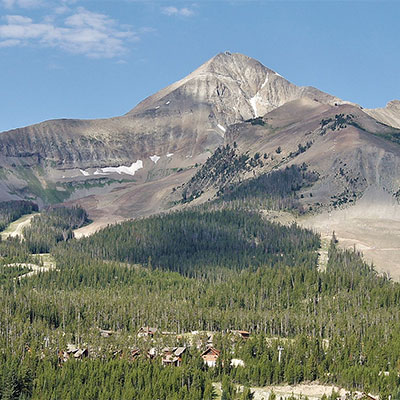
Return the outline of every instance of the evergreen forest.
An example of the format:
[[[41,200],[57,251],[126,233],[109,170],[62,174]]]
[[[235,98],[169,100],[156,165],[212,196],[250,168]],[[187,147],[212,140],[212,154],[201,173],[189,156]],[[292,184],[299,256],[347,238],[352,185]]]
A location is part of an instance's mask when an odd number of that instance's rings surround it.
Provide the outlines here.
[[[266,198],[294,199],[293,193],[314,179],[305,167],[295,167],[226,188],[220,198],[206,205],[130,221],[107,227],[86,238],[75,239],[73,230],[89,222],[85,209],[57,207],[41,211],[24,230],[23,237],[0,239],[0,399],[137,399],[152,400],[253,399],[252,388],[270,385],[316,382],[346,388],[351,399],[355,392],[368,393],[385,400],[400,400],[400,284],[376,272],[357,252],[340,249],[333,234],[330,245],[327,266],[319,265],[320,235],[295,225],[283,225],[266,221],[258,208]],[[10,222],[20,215],[36,211],[33,205],[0,205],[1,220]],[[163,365],[166,352],[177,347],[185,349],[177,365]],[[210,347],[219,351],[215,366],[206,365],[201,355]],[[56,267],[40,270],[27,277],[32,265],[44,266],[43,252],[54,261]],[[238,331],[248,332],[244,338]]]

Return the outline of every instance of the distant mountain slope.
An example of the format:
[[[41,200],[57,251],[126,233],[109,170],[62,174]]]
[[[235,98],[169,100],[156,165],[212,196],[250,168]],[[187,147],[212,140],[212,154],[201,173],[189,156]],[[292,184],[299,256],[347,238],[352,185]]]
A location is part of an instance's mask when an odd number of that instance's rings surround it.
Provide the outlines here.
[[[372,109],[365,109],[364,111],[371,116],[377,120],[387,125],[395,127],[400,129],[400,100],[393,100],[388,103],[386,107],[382,108]]]
[[[180,110],[194,104],[206,104],[211,105],[212,111],[210,118],[223,125],[229,125],[239,121],[263,115],[289,101],[305,97],[311,98],[327,104],[344,103],[341,99],[337,98],[312,87],[299,87],[291,83],[274,71],[266,67],[256,60],[238,53],[232,54],[227,52],[219,54],[204,64],[188,76],[146,99],[127,114],[130,115],[139,115],[152,109],[162,110],[168,102],[169,110]]]
[[[186,151],[187,155],[197,155],[209,147],[213,148],[222,142],[226,127],[231,124],[262,115],[290,101],[305,97],[314,98],[322,103],[333,104],[342,100],[310,87],[297,87],[257,61],[244,55],[220,53],[184,79],[147,98],[125,116],[107,119],[91,120],[54,120],[2,133],[0,137],[0,151],[2,157],[14,157],[26,159],[29,164],[42,159],[54,162],[58,166],[67,168],[82,167],[99,167],[115,163],[125,163],[154,154],[166,154],[170,151]]]
[[[109,119],[87,120],[55,120],[0,133],[0,200],[21,199],[33,200],[41,206],[52,203],[81,204],[95,224],[81,228],[79,235],[87,234],[102,226],[126,219],[140,217],[204,202],[222,193],[225,185],[239,185],[249,179],[244,190],[271,180],[257,177],[295,165],[311,174],[313,179],[297,186],[291,202],[280,202],[284,204],[299,204],[299,209],[328,215],[355,203],[362,206],[363,214],[377,200],[389,198],[397,208],[400,198],[400,101],[392,101],[383,109],[368,110],[311,87],[298,87],[256,60],[241,54],[225,52],[215,56],[186,77],[144,100],[125,115]],[[393,249],[388,240],[381,245]],[[389,219],[385,226],[390,227],[394,219]],[[223,147],[227,150],[219,154],[216,150]],[[263,190],[258,190],[258,197],[262,198]],[[234,154],[226,147],[235,148]],[[330,226],[325,220],[321,223]]]
[[[4,188],[0,197],[4,199],[33,197],[43,204],[99,193],[99,186],[105,191],[115,189],[121,179],[144,182],[173,174],[179,168],[187,168],[203,162],[224,140],[225,133],[229,125],[262,115],[290,101],[301,98],[312,98],[323,104],[342,104],[340,99],[310,87],[298,87],[252,58],[239,54],[221,53],[208,61],[187,77],[146,99],[124,116],[107,119],[91,120],[54,120],[0,133],[0,186]],[[129,174],[129,168],[137,169]]]
[[[226,134],[227,142],[238,147],[238,153],[259,154],[257,163],[250,161],[254,168],[236,169],[237,181],[248,179],[291,165],[307,165],[309,170],[318,174],[318,180],[313,186],[305,191],[301,201],[312,210],[324,209],[353,203],[360,198],[368,187],[375,185],[395,197],[399,197],[400,181],[400,147],[386,139],[397,141],[400,130],[386,126],[370,117],[357,107],[348,104],[344,105],[332,106],[305,98],[289,102],[260,118],[230,126]],[[206,179],[199,183],[193,182],[197,175],[209,177],[211,172],[198,173],[192,178],[191,187],[195,189],[195,193],[204,193],[204,197],[214,196],[223,186],[219,177],[215,176],[213,181]],[[186,197],[189,189],[186,184],[183,188]],[[227,176],[226,167],[221,173]]]
[[[0,133],[0,183],[3,189],[0,198],[34,198],[42,204],[81,199],[94,216],[109,215],[113,220],[150,214],[170,207],[176,200],[176,195],[171,195],[172,189],[183,185],[218,147],[224,144],[237,142],[239,153],[248,153],[249,160],[257,153],[265,154],[263,159],[246,167],[241,175],[242,180],[287,165],[305,163],[319,174],[320,178],[313,188],[313,198],[304,201],[308,207],[317,208],[354,202],[369,185],[377,185],[393,194],[399,191],[398,147],[381,138],[400,142],[400,131],[379,122],[364,112],[357,106],[311,87],[298,87],[256,60],[241,54],[224,52],[215,56],[186,77],[144,100],[124,116],[97,120],[54,120],[6,132]],[[393,101],[386,111],[386,116],[396,114],[398,105]],[[216,183],[209,179],[209,185],[200,190],[207,192]],[[384,111],[374,110],[380,119]]]

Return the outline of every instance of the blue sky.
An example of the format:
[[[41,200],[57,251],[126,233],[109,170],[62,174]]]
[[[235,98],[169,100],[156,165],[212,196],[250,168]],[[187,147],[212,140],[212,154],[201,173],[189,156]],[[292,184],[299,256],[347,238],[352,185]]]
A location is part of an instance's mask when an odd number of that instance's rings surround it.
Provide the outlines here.
[[[320,1],[216,0],[211,1],[91,0],[0,0],[0,131],[14,128],[54,118],[95,118],[115,116],[126,113],[144,98],[186,75],[219,52],[227,50],[242,53],[255,58],[296,84],[313,86],[347,100],[353,101],[367,107],[381,107],[394,98],[400,99],[400,1]]]

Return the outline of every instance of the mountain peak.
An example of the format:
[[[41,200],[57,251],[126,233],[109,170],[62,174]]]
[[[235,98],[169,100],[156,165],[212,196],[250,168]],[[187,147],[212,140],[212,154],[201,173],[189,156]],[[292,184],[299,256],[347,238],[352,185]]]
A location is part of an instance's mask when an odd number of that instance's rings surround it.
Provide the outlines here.
[[[162,113],[176,113],[180,114],[197,107],[209,107],[209,120],[223,126],[262,116],[288,102],[301,98],[310,98],[324,104],[343,103],[340,99],[310,87],[298,87],[287,80],[255,59],[242,54],[225,51],[214,56],[186,77],[151,96],[143,101],[128,114],[136,115],[157,110],[157,114]],[[211,125],[206,129],[212,129]]]
[[[229,76],[232,72],[234,75],[241,74],[245,74],[247,70],[253,73],[264,75],[267,73],[272,73],[280,76],[257,60],[241,53],[233,53],[226,51],[217,54],[197,69],[193,74],[205,72],[228,75]]]
[[[400,100],[394,99],[396,100],[393,100],[388,102],[386,107],[388,107],[386,108],[396,109],[400,111]]]
[[[206,64],[211,63],[211,64],[216,63],[233,63],[237,62],[246,63],[250,63],[255,62],[261,64],[260,62],[253,58],[243,54],[239,53],[233,53],[229,51],[224,51],[226,52],[221,52],[216,55],[206,62]]]

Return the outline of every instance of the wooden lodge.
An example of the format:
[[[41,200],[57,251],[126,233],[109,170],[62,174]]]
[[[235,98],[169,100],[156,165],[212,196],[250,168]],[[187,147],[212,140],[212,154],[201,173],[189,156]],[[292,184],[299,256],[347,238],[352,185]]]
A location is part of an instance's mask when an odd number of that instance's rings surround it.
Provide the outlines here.
[[[144,326],[146,327],[141,327],[139,331],[137,336],[140,337],[154,337],[154,336],[158,330],[158,329],[154,327]]]
[[[241,330],[236,330],[231,332],[235,333],[234,334],[245,340],[249,339],[250,335],[250,332],[249,331]]]
[[[210,367],[215,367],[218,359],[220,355],[220,350],[218,350],[212,347],[210,347],[202,353],[201,356],[203,359],[205,364]]]
[[[67,349],[60,354],[62,362],[66,362],[68,359],[72,358],[81,360],[82,359],[88,357],[88,349],[86,348],[81,349],[71,344],[67,344]]]
[[[163,350],[164,354],[162,358],[162,365],[165,366],[180,366],[182,361],[182,356],[186,351],[186,347],[176,347],[171,349],[167,348]]]

